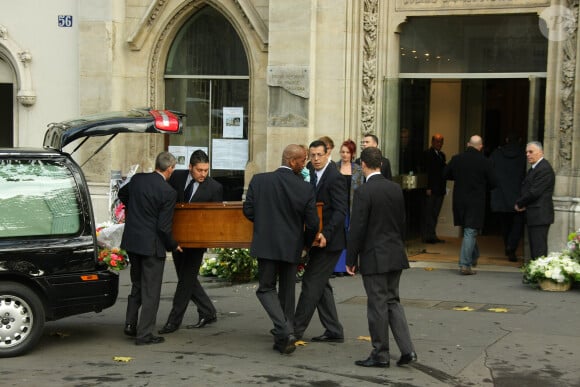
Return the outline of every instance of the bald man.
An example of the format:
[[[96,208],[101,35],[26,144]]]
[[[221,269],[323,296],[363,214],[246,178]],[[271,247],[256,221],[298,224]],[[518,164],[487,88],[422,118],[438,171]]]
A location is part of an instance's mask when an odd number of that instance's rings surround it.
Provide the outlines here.
[[[485,211],[486,195],[487,190],[495,186],[495,180],[492,163],[482,154],[483,140],[479,135],[472,135],[464,152],[454,156],[444,170],[443,175],[446,180],[451,180],[455,182],[453,190],[453,207],[454,225],[463,227],[463,237],[459,261],[459,273],[463,275],[472,275],[477,273],[471,268],[476,266],[479,255],[479,251],[476,238],[479,231],[483,228]]]

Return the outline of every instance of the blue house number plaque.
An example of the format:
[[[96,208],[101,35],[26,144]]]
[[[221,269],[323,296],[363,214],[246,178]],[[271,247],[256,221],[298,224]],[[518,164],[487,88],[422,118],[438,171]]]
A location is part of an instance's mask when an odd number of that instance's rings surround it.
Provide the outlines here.
[[[58,15],[58,26],[61,27],[72,27],[73,23],[73,16],[71,15]]]

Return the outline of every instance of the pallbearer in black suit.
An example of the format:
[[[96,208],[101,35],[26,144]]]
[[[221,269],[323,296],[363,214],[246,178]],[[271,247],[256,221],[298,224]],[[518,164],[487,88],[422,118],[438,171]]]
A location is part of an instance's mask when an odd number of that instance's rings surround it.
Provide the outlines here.
[[[130,260],[130,273],[132,285],[128,301],[126,315],[125,334],[136,338],[136,345],[163,343],[164,338],[152,334],[155,326],[160,297],[166,251],[182,252],[181,248],[172,236],[172,227],[173,215],[176,202],[176,192],[167,182],[174,170],[176,163],[175,157],[170,152],[162,152],[157,156],[155,164],[155,171],[151,173],[140,173],[136,175],[125,185],[119,190],[119,198],[126,207],[126,221],[121,244],[121,248],[127,250]]]
[[[522,187],[520,196],[517,200],[515,206],[516,211],[522,212],[525,211],[529,240],[531,259],[535,259],[541,256],[546,256],[548,251],[547,242],[549,227],[554,221],[554,209],[552,197],[555,185],[555,174],[549,162],[544,157],[543,148],[541,143],[534,141],[527,144],[526,149],[527,162],[532,166],[528,172],[522,183]]]
[[[436,229],[439,215],[446,192],[446,181],[443,177],[443,172],[446,165],[446,156],[441,150],[444,143],[444,137],[440,134],[433,134],[431,141],[431,147],[423,153],[423,168],[427,176],[427,184],[424,201],[423,214],[422,241],[426,243],[442,243],[446,241],[437,238]]]
[[[173,260],[178,278],[178,282],[173,300],[173,306],[166,324],[158,333],[165,334],[173,332],[179,328],[190,300],[196,305],[199,318],[198,324],[188,325],[187,328],[201,328],[208,324],[217,321],[216,309],[200,283],[198,277],[200,267],[206,248],[183,248],[183,253],[173,253]],[[209,170],[209,157],[203,150],[197,150],[190,156],[189,170],[181,170],[175,171],[169,181],[170,185],[177,191],[177,202],[221,202],[223,198],[223,189],[221,184],[208,176]]]
[[[286,354],[293,352],[296,339],[292,334],[292,324],[295,302],[295,282],[297,267],[302,251],[313,242],[319,227],[319,219],[317,214],[314,189],[310,184],[304,181],[300,173],[304,166],[307,158],[305,148],[299,145],[291,144],[285,148],[282,158],[282,166],[273,172],[255,175],[251,180],[243,207],[243,213],[254,225],[250,254],[258,258],[258,269],[259,285],[256,295],[274,324],[274,328],[271,332],[274,336],[274,349]],[[279,280],[279,288],[277,293],[276,285]]]
[[[323,221],[323,229],[317,236],[314,246],[310,251],[309,258],[302,281],[302,289],[296,310],[294,325],[294,333],[297,338],[301,338],[309,324],[315,311],[318,310],[318,314],[325,331],[322,335],[314,337],[311,341],[326,342],[344,342],[343,328],[338,319],[332,288],[329,281],[342,251],[346,245],[346,235],[344,225],[345,219],[348,209],[347,199],[348,195],[344,178],[329,157],[324,141],[316,140],[309,145],[309,152],[312,169],[310,173],[310,182],[316,190],[316,201],[323,203],[322,215]]]
[[[390,328],[402,355],[396,365],[400,366],[418,360],[412,343],[405,314],[399,298],[399,282],[403,269],[409,268],[404,242],[405,218],[405,210],[404,199],[401,187],[385,178],[380,174],[381,154],[377,148],[365,148],[361,154],[362,169],[367,181],[355,191],[347,247],[347,273],[354,275],[356,267],[360,268],[367,297],[367,317],[373,350],[367,359],[354,362],[357,365],[367,367],[389,367],[389,346],[388,329]]]

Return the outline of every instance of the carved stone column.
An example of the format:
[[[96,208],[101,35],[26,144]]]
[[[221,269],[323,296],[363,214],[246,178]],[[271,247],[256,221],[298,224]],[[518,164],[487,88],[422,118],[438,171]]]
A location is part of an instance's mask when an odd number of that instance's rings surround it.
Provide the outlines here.
[[[556,173],[556,185],[554,194],[555,216],[554,225],[550,228],[549,243],[549,251],[558,251],[565,247],[566,238],[569,232],[580,228],[580,98],[580,72],[578,60],[579,43],[578,30],[579,0],[571,0],[559,1],[554,0],[551,8],[562,10],[555,13],[552,27],[560,29],[559,39],[551,39],[548,56],[548,81],[546,95],[546,122],[544,140],[544,145],[546,157],[552,164]]]

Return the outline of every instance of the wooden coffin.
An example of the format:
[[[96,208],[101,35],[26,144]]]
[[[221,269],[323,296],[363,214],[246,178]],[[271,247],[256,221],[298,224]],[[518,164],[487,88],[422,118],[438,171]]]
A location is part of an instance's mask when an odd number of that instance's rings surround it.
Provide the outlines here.
[[[217,202],[195,203],[178,203],[175,209],[173,223],[173,235],[182,247],[199,248],[232,247],[237,248],[250,247],[253,231],[253,223],[246,219],[242,210],[243,203],[239,202]],[[320,230],[322,226],[322,203],[317,203],[317,208],[320,221]]]

